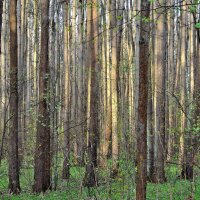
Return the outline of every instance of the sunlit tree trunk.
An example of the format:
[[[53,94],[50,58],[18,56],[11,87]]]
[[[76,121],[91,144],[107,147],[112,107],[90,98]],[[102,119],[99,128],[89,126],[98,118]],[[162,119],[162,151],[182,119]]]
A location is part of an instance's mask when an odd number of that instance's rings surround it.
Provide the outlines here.
[[[174,51],[175,45],[174,30],[175,26],[174,25],[174,19],[175,15],[174,14],[174,10],[172,10],[169,15],[168,22],[168,29],[169,33],[168,40],[169,47],[168,56],[168,73],[169,79],[168,77],[169,83],[168,89],[169,91],[169,108],[168,106],[169,114],[169,127],[168,132],[167,151],[167,160],[170,161],[172,157],[173,152],[173,148],[174,136],[173,130],[175,122],[175,118],[174,107],[175,105],[173,96],[175,87],[175,63],[174,58],[175,60]],[[169,3],[173,4],[174,2],[174,0],[170,0],[172,1]]]
[[[187,38],[186,37],[186,22],[187,18],[186,15],[188,15],[184,12],[182,12],[181,15],[181,27],[180,31],[181,37],[181,45],[180,49],[181,51],[180,56],[180,60],[181,74],[180,72],[181,78],[180,82],[181,96],[180,102],[181,104],[181,120],[180,139],[179,144],[180,142],[179,151],[179,159],[180,165],[181,165],[183,169],[184,167],[185,158],[184,160],[185,152],[184,154],[185,148],[185,130],[187,126],[187,122],[186,118],[187,114],[186,107],[186,63],[187,65],[186,56],[187,56],[186,43]]]
[[[9,122],[9,76],[9,64],[10,66],[9,59],[9,39],[9,18],[7,14],[8,12],[9,14],[9,5],[10,3],[6,1],[5,0],[3,5],[2,24],[2,38],[1,42],[2,47],[1,52],[2,52],[1,57],[1,66],[2,64],[1,71],[1,92],[2,116],[2,120],[3,124],[2,129],[1,148],[1,159],[3,158],[4,154],[4,148],[7,144],[7,137]]]
[[[165,163],[165,116],[166,84],[165,80],[166,76],[166,65],[167,67],[166,58],[166,50],[167,46],[166,43],[167,39],[166,35],[167,31],[166,22],[166,9],[158,8],[159,11],[157,15],[158,21],[157,19],[156,34],[156,58],[157,68],[155,72],[156,74],[156,107],[156,130],[157,134],[156,141],[155,145],[157,145],[157,150],[155,155],[156,159],[155,168],[155,177],[154,181],[162,183],[166,181],[165,176],[164,161]],[[165,6],[167,1],[163,0],[161,3],[161,5]],[[156,4],[157,7],[161,6],[158,4]]]
[[[102,135],[100,147],[101,148],[100,157],[100,164],[102,167],[106,167],[107,163],[108,152],[109,150],[111,133],[112,129],[111,118],[111,91],[110,82],[111,84],[110,75],[110,49],[109,30],[109,9],[109,2],[105,2],[105,11],[103,12],[108,13],[104,15],[103,27],[104,25],[106,29],[105,31],[103,44],[104,48],[103,47],[104,52],[104,56],[102,57],[106,60],[102,63],[105,65],[103,69],[104,77],[106,79],[103,79],[105,88],[104,108],[104,122],[103,126],[104,130],[102,130]]]
[[[62,178],[65,179],[69,179],[70,173],[69,169],[70,163],[69,165],[70,159],[70,144],[69,117],[69,30],[69,16],[68,18],[69,12],[69,4],[67,0],[66,3],[64,6],[64,95],[65,93],[63,101],[64,100],[63,112],[64,118],[63,116],[64,122],[64,127],[63,125],[64,131],[64,158],[63,165]]]

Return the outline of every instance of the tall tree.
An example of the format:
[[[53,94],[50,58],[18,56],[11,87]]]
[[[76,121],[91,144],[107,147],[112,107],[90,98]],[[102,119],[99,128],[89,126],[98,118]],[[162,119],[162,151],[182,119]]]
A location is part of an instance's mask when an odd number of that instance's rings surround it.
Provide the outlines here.
[[[84,185],[88,187],[92,187],[96,185],[97,185],[96,167],[97,165],[97,147],[99,135],[98,112],[98,14],[97,16],[98,1],[96,0],[88,0],[87,3],[87,56],[88,60],[87,67],[89,68],[90,78],[89,86],[90,94],[89,109],[90,111],[89,122],[87,154],[87,158],[88,160],[86,166],[86,171],[84,181]]]
[[[111,76],[110,74],[111,82],[111,114],[112,134],[112,153],[113,175],[117,173],[117,163],[119,151],[118,150],[118,97],[117,92],[118,92],[117,88],[118,80],[118,68],[117,62],[118,60],[117,55],[118,57],[117,44],[117,29],[116,31],[117,24],[116,5],[116,0],[112,0],[111,2],[110,0],[110,23],[111,35],[110,33],[111,41],[111,53],[112,51],[111,60],[112,63],[111,68]]]
[[[48,49],[49,17],[49,0],[42,0],[41,3],[41,44],[40,57],[39,80],[39,109],[37,125],[36,145],[35,156],[34,179],[34,184],[33,188],[34,192],[45,192],[46,190],[51,188],[50,179],[51,178],[50,173],[50,125],[49,110],[48,106],[49,100],[48,86],[49,80],[49,70],[48,53]]]
[[[3,6],[3,0],[0,0],[0,78],[2,75],[2,61],[1,63],[2,57],[2,50],[1,45],[2,41],[1,43],[2,27],[2,22]],[[2,127],[3,125],[2,121],[1,123],[0,121],[0,130],[2,133],[1,138],[0,153],[0,164],[1,162],[2,157],[3,151],[2,153],[3,149],[3,145],[5,136],[5,134]],[[0,103],[0,114],[2,117],[3,119],[3,115],[4,113],[2,111],[2,104]],[[2,85],[0,88],[0,101],[1,103],[2,101]]]
[[[181,118],[181,124],[180,137],[179,156],[180,166],[181,164],[183,170],[185,167],[184,163],[185,161],[185,130],[187,126],[187,122],[186,115],[187,115],[186,110],[186,77],[187,53],[187,47],[186,43],[187,39],[186,32],[187,12],[183,11],[181,13],[181,27],[180,32],[181,30],[180,36],[181,34],[180,43],[181,41],[180,48],[181,49],[180,56],[180,68],[181,66],[180,73],[181,77],[180,79],[181,85],[180,89],[181,95]]]
[[[104,106],[104,120],[102,123],[103,125],[102,130],[102,134],[100,146],[100,166],[105,168],[107,165],[107,159],[110,145],[111,133],[112,129],[111,116],[111,89],[110,82],[111,84],[110,73],[110,37],[109,39],[110,33],[109,35],[110,29],[110,25],[109,14],[110,16],[109,10],[110,6],[110,2],[104,1],[104,4],[102,10],[103,22],[104,32],[102,44],[102,81],[103,89],[102,93]]]
[[[165,182],[164,162],[165,160],[165,112],[166,90],[166,80],[165,82],[166,74],[166,68],[167,64],[166,59],[166,38],[167,27],[166,20],[166,9],[164,9],[160,8],[160,4],[166,8],[166,0],[162,0],[161,2],[156,4],[158,10],[157,15],[156,37],[156,57],[157,65],[155,81],[156,81],[156,127],[157,131],[156,144],[156,150],[155,154],[156,160],[155,165],[156,165],[155,169],[155,173],[154,173],[156,176],[154,181],[157,182]]]
[[[139,52],[139,88],[138,111],[138,117],[136,127],[137,125],[137,149],[136,158],[137,166],[136,189],[136,199],[138,200],[142,200],[146,199],[147,172],[147,111],[148,95],[148,91],[147,87],[148,83],[148,77],[149,55],[149,38],[150,34],[149,29],[149,22],[145,23],[144,19],[148,19],[150,16],[150,2],[147,0],[141,0],[140,11],[141,11],[140,28]]]
[[[18,59],[17,54],[18,50],[17,43],[17,0],[11,0],[10,3],[10,119],[9,140],[9,192],[12,193],[17,194],[20,192],[19,173],[19,168],[18,147]]]
[[[64,92],[64,102],[63,109],[64,129],[64,155],[63,168],[62,175],[63,179],[68,179],[70,175],[69,167],[70,151],[70,137],[68,129],[69,129],[69,58],[69,16],[68,18],[69,12],[69,5],[68,0],[67,0],[64,6],[64,49]]]

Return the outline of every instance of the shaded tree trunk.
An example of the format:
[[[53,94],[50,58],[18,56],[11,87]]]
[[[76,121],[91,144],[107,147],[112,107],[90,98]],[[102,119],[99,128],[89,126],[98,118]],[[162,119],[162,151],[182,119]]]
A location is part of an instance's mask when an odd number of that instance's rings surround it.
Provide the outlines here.
[[[145,0],[141,0],[141,6],[140,11],[141,9],[140,31],[139,52],[139,88],[138,111],[138,117],[136,127],[137,125],[137,144],[136,161],[137,165],[136,186],[136,199],[139,200],[145,200],[146,198],[147,175],[147,111],[148,95],[148,91],[147,86],[148,82],[149,50],[149,38],[150,34],[149,29],[149,22],[145,23],[142,19],[143,17],[148,18],[149,18],[150,14],[150,5],[149,1]]]
[[[97,161],[97,147],[99,135],[98,112],[98,57],[98,22],[97,9],[98,5],[97,0],[88,0],[87,3],[88,7],[87,8],[87,33],[88,35],[87,40],[88,46],[87,44],[88,57],[87,55],[88,61],[88,65],[91,78],[89,88],[90,86],[90,105],[89,103],[90,109],[89,126],[88,135],[87,158],[86,171],[84,181],[84,185],[88,187],[93,187],[97,185],[97,177],[96,173]]]
[[[51,188],[50,177],[51,179],[50,170],[50,120],[48,104],[49,102],[49,95],[48,90],[49,76],[48,49],[48,44],[49,22],[49,0],[43,0],[41,3],[41,48],[40,57],[39,80],[39,109],[37,125],[36,144],[35,158],[34,177],[34,182],[33,191],[38,193],[43,192]]]
[[[17,194],[20,192],[19,173],[19,167],[18,146],[18,65],[18,59],[17,54],[18,56],[17,37],[17,0],[11,0],[10,3],[10,119],[9,140],[9,187],[9,192],[12,193]]]

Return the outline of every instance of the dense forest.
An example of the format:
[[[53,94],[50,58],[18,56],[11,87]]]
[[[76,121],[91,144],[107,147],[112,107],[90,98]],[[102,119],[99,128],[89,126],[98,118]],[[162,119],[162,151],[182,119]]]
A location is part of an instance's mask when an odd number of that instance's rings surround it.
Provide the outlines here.
[[[200,200],[200,154],[199,150],[200,138],[200,0],[61,0],[0,0],[0,148],[0,199],[22,199],[27,200],[31,199],[74,200],[79,199],[100,200]]]

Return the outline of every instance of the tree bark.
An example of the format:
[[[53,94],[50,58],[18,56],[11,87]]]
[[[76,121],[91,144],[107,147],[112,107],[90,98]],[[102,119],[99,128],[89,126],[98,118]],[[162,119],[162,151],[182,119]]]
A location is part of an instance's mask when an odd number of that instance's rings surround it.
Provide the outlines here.
[[[118,163],[117,165],[119,151],[118,150],[118,94],[117,96],[118,90],[118,69],[117,60],[118,62],[117,53],[118,53],[117,48],[117,30],[116,32],[117,25],[116,6],[116,0],[112,0],[111,2],[110,0],[110,23],[111,35],[110,33],[111,39],[111,48],[112,54],[111,59],[112,63],[111,72],[111,111],[112,135],[112,161],[113,175],[114,177],[117,173],[118,169]]]
[[[2,68],[3,70],[2,61],[2,50],[1,46],[3,45],[1,45],[2,41],[1,43],[2,29],[2,22],[3,6],[3,0],[0,0],[0,77],[2,77]],[[0,142],[1,140],[0,151],[0,162],[1,164],[1,160],[3,155],[3,145],[5,136],[4,129],[4,120],[0,122],[0,132],[3,134],[0,134],[1,139]],[[5,114],[3,112],[3,105],[0,103],[0,116],[4,119],[4,116]],[[2,84],[0,87],[0,100],[1,103],[2,102],[2,95],[3,97],[2,92]],[[1,82],[1,78],[0,80]]]
[[[69,67],[69,43],[69,30],[68,32],[69,26],[68,28],[69,24],[68,12],[69,6],[68,1],[67,1],[64,7],[64,73],[65,71],[64,80],[64,112],[63,110],[64,115],[63,120],[64,118],[64,158],[63,165],[62,178],[65,179],[69,179],[70,175],[70,167],[69,163],[70,159],[70,144],[69,117],[69,72],[70,74]]]
[[[148,95],[148,91],[147,87],[148,83],[148,78],[149,56],[149,38],[150,34],[149,29],[149,22],[145,23],[142,19],[145,18],[145,19],[150,17],[150,5],[149,1],[145,0],[141,0],[141,6],[140,11],[141,9],[140,31],[139,52],[139,90],[138,109],[137,130],[137,142],[136,161],[137,165],[136,184],[136,199],[139,200],[145,200],[146,198],[147,175],[147,111]]]
[[[17,0],[11,0],[10,3],[10,115],[11,119],[10,119],[9,140],[9,192],[12,193],[16,194],[20,193],[19,172],[19,167],[18,146],[18,65],[18,59],[17,54],[18,56],[17,37]]]
[[[88,135],[87,158],[88,160],[86,166],[86,171],[84,181],[84,185],[88,187],[93,187],[97,185],[97,177],[96,173],[97,161],[97,147],[99,135],[98,112],[98,57],[98,18],[97,13],[98,1],[96,0],[88,0],[87,3],[88,8],[87,9],[87,32],[88,36],[87,39],[88,63],[87,65],[89,68],[91,78],[89,88],[90,86],[90,105],[89,103],[90,109],[89,126]]]
[[[38,193],[43,192],[51,188],[50,177],[51,179],[50,166],[51,162],[50,161],[50,123],[48,103],[49,103],[49,90],[48,92],[49,75],[48,48],[48,44],[49,22],[49,0],[42,0],[41,3],[41,48],[40,57],[39,80],[39,109],[37,125],[36,144],[35,157],[34,178],[34,182],[33,191]]]
[[[155,167],[155,177],[154,182],[158,182],[162,183],[166,181],[164,168],[165,156],[165,114],[166,92],[166,84],[165,80],[166,76],[166,65],[167,67],[166,58],[166,47],[167,49],[166,40],[166,34],[167,30],[166,23],[166,10],[161,8],[159,8],[157,14],[158,12],[158,16],[156,33],[157,38],[156,39],[156,51],[157,49],[156,56],[157,61],[156,78],[156,123],[157,135],[156,140],[157,150],[155,156],[156,160]],[[166,1],[164,0],[160,3],[165,7],[166,3]],[[159,7],[159,3],[157,6]]]

